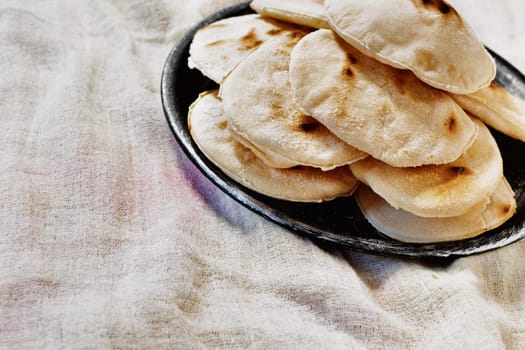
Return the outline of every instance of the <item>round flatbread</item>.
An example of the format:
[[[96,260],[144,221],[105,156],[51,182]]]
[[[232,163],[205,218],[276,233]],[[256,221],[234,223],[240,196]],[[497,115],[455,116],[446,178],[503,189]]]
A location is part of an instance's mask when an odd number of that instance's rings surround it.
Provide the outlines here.
[[[295,32],[284,38],[275,39],[262,45],[234,69],[221,86],[220,95],[223,100],[225,113],[231,130],[243,140],[245,145],[254,151],[277,155],[284,162],[280,164],[271,163],[267,164],[274,167],[289,167],[289,164],[310,166],[328,170],[354,162],[367,156],[364,152],[360,151],[341,140],[315,119],[299,111],[293,99],[289,78],[290,51],[305,33]]]
[[[378,230],[384,234],[396,240],[411,243],[432,243],[448,241],[452,241],[474,237],[482,233],[500,226],[510,218],[516,211],[516,203],[512,189],[505,178],[501,178],[495,190],[487,199],[482,201],[467,212],[460,216],[444,218],[427,218],[419,217],[406,211],[392,207],[383,199],[375,193],[368,186],[360,185],[355,195],[358,205],[369,222]]]
[[[330,28],[325,12],[324,4],[324,0],[254,0],[250,3],[250,7],[259,14],[288,22],[315,28]]]
[[[248,149],[232,139],[223,110],[221,101],[217,96],[217,91],[209,91],[201,94],[197,100],[190,107],[188,118],[188,126],[194,140],[203,153],[226,174],[236,181],[250,189],[268,196],[291,201],[304,202],[320,202],[352,194],[358,183],[346,166],[326,172],[314,168],[302,167],[296,167],[289,169],[275,169],[267,166]]]
[[[493,59],[468,26],[452,6],[442,0],[401,0],[379,1],[343,0],[325,0],[325,6],[331,27],[345,40],[365,54],[393,67],[410,70],[421,80],[434,87],[454,93],[463,94],[471,93],[489,85],[495,76],[496,67]]]
[[[511,137],[525,142],[525,100],[511,94],[502,87],[493,82],[489,87],[480,90],[472,94],[466,95],[451,95],[456,102],[462,107],[495,129]]]
[[[475,120],[479,130],[478,136],[470,148],[458,159],[451,163],[443,165],[434,165],[406,168],[396,168],[370,157],[350,165],[352,171],[357,178],[368,185],[391,205],[396,208],[400,208],[419,216],[426,217],[448,217],[461,215],[492,193],[503,174],[503,165],[498,146],[487,127],[482,122]]]
[[[256,48],[264,42],[273,38],[285,35],[290,31],[296,29],[293,25],[273,20],[269,18],[264,18],[257,14],[251,14],[236,17],[232,17],[217,21],[198,30],[195,34],[189,50],[190,56],[188,60],[188,64],[190,68],[196,68],[209,78],[218,83],[222,82],[225,76],[238,64]]]
[[[392,68],[364,55],[341,40],[330,30],[321,29],[307,35],[296,45],[291,54],[290,71],[290,78],[294,99],[303,113],[310,115],[346,142],[363,151],[393,166],[401,167],[448,163],[457,159],[473,141],[477,131],[475,125],[462,109],[445,93],[423,83],[409,71]]]

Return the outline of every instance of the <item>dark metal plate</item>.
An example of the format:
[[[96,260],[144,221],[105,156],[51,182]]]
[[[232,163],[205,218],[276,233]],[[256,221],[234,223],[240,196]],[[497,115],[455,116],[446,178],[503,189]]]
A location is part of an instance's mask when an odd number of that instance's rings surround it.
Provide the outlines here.
[[[417,257],[436,257],[463,256],[483,252],[505,246],[525,237],[525,144],[492,130],[499,146],[504,160],[505,174],[515,193],[518,207],[517,214],[502,226],[477,237],[460,241],[435,244],[409,244],[396,241],[384,236],[370,225],[361,213],[353,198],[340,198],[329,202],[317,204],[296,203],[274,199],[254,192],[233,181],[205,157],[192,140],[187,125],[187,113],[189,105],[195,100],[200,92],[218,87],[215,83],[204,77],[199,71],[189,69],[187,65],[188,52],[191,41],[197,29],[223,18],[251,13],[247,2],[220,11],[207,18],[189,31],[185,35],[170,53],[164,68],[161,85],[162,102],[167,120],[176,139],[186,154],[203,173],[216,185],[238,202],[264,217],[290,230],[317,240],[342,245],[358,251],[389,255]],[[496,81],[512,93],[525,98],[525,76],[495,53],[491,52],[496,61],[498,70]]]

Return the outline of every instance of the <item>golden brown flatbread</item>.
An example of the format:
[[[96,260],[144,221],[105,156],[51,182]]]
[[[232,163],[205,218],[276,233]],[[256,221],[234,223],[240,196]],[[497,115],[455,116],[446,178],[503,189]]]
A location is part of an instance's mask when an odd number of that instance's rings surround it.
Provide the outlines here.
[[[217,96],[217,91],[210,91],[201,94],[189,109],[188,122],[191,135],[198,146],[208,159],[216,165],[226,174],[241,184],[252,190],[275,198],[300,202],[319,202],[352,194],[358,183],[347,167],[343,167],[325,172],[318,169],[306,167],[296,167],[289,169],[275,169],[267,166],[252,152],[233,139],[228,128],[221,101]]]
[[[471,93],[489,85],[495,76],[496,70],[495,62],[470,28],[451,5],[442,0],[401,0],[379,1],[345,0],[325,0],[325,6],[331,27],[345,40],[365,54],[393,67],[410,70],[420,79],[431,86],[454,93],[463,94]]]
[[[299,165],[311,166],[327,170],[351,163],[367,156],[365,152],[360,151],[340,139],[315,119],[299,111],[293,99],[289,78],[290,51],[306,32],[297,31],[287,37],[275,39],[262,45],[238,65],[225,80],[220,89],[220,96],[223,100],[224,110],[231,130],[238,135],[242,143],[257,153],[279,156],[272,158],[268,165],[281,168]],[[268,157],[262,157],[262,159],[268,161]]]
[[[450,164],[403,168],[391,167],[385,163],[370,157],[350,165],[352,171],[357,178],[368,185],[391,205],[422,217],[446,217],[457,216],[465,213],[478,203],[488,197],[494,190],[503,175],[503,167],[502,158],[497,144],[487,127],[481,122],[476,120],[479,130],[479,134],[475,141],[460,158]]]
[[[516,203],[513,192],[506,179],[502,177],[493,193],[488,197],[460,216],[441,218],[425,218],[417,216],[401,209],[396,209],[389,204],[365,185],[361,185],[356,192],[355,196],[360,208],[367,219],[377,230],[394,239],[405,242],[414,243],[433,243],[471,238],[501,225],[509,219],[516,211]]]
[[[491,85],[476,92],[468,95],[451,95],[458,104],[490,126],[499,131],[511,137],[525,142],[525,100],[511,94],[502,87],[492,82]]]
[[[290,65],[290,80],[295,101],[302,112],[313,117],[347,143],[393,166],[401,167],[448,163],[457,159],[474,140],[477,130],[476,126],[467,115],[453,100],[448,94],[424,84],[409,71],[392,68],[364,55],[341,40],[331,30],[321,29],[305,36],[292,50]]]
[[[190,56],[188,60],[188,64],[190,68],[196,68],[209,78],[220,84],[226,76],[230,73],[232,69],[255,49],[265,42],[279,36],[287,35],[288,31],[296,29],[293,25],[263,17],[257,14],[252,14],[227,18],[213,23],[198,30],[194,37],[190,46]]]

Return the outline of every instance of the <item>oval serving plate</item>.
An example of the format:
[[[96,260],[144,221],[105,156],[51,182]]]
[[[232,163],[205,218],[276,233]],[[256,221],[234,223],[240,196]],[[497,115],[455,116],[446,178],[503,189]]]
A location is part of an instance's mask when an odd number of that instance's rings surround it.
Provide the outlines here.
[[[217,88],[216,84],[202,75],[198,70],[189,69],[187,63],[189,47],[194,34],[199,28],[223,18],[253,13],[246,2],[222,10],[210,16],[186,33],[169,55],[163,71],[161,85],[162,104],[169,125],[176,139],[186,154],[193,162],[213,183],[238,202],[267,219],[292,231],[316,240],[337,244],[351,248],[357,251],[388,255],[415,257],[436,257],[465,256],[483,252],[505,246],[525,237],[525,143],[515,140],[493,131],[503,157],[505,174],[514,191],[517,202],[517,213],[502,226],[474,238],[458,241],[433,244],[409,244],[393,240],[383,235],[369,224],[362,214],[353,197],[339,198],[325,203],[298,203],[273,199],[250,190],[231,179],[206,158],[193,141],[188,130],[187,121],[188,108],[201,91]],[[512,93],[525,98],[525,76],[492,51],[498,70],[496,81]]]

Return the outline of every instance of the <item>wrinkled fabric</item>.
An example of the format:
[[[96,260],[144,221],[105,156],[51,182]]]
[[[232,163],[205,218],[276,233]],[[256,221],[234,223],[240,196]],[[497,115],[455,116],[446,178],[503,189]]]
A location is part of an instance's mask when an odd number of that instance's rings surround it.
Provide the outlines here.
[[[488,253],[449,261],[417,260],[381,257],[318,244],[283,229],[242,207],[209,182],[191,163],[174,140],[163,115],[160,97],[160,76],[167,54],[186,30],[209,14],[236,1],[126,0],[36,1],[3,0],[0,4],[0,117],[2,128],[0,148],[0,349],[146,349],[478,349],[525,349],[525,241]],[[525,72],[525,26],[521,24],[525,6],[520,0],[494,1],[453,1],[481,38],[495,50]]]

